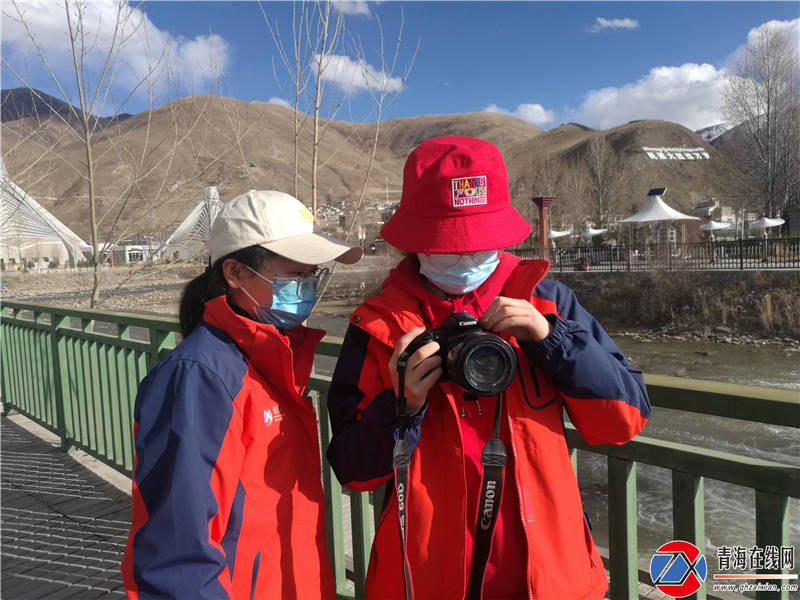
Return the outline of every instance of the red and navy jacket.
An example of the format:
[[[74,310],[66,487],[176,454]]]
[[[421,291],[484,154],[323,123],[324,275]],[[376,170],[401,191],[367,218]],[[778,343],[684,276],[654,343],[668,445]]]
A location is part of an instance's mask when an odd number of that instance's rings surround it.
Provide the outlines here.
[[[505,470],[500,512],[505,534],[500,543],[496,531],[488,568],[484,598],[503,597],[603,599],[607,586],[604,570],[584,517],[576,479],[564,436],[563,409],[588,443],[624,443],[640,432],[651,412],[641,372],[634,370],[596,320],[581,306],[568,286],[543,278],[549,266],[546,261],[522,261],[504,252],[496,270],[478,290],[449,300],[437,299],[423,289],[416,261],[408,259],[391,272],[380,294],[368,299],[353,313],[330,387],[328,405],[334,434],[326,454],[342,485],[359,490],[373,490],[392,477],[392,452],[397,434],[395,397],[388,362],[398,337],[413,327],[438,327],[449,312],[465,310],[479,317],[497,295],[525,299],[554,322],[554,330],[543,342],[522,344],[504,335],[516,348],[520,366],[517,378],[504,393],[502,435],[510,460]],[[463,600],[471,569],[471,532],[476,524],[480,481],[472,472],[476,455],[474,432],[464,425],[464,391],[452,382],[438,382],[430,391],[423,411],[411,419],[407,439],[412,449],[407,508],[407,551],[415,598]],[[396,495],[393,490],[377,528],[367,578],[367,598],[404,598]],[[502,554],[508,548],[518,549],[509,557],[514,567],[503,571]],[[492,417],[495,403],[484,398],[482,411]],[[492,570],[518,580],[507,584],[500,577],[490,580]]]
[[[244,599],[332,599],[336,597],[326,548],[323,495],[316,415],[305,389],[313,361],[313,351],[325,332],[300,327],[283,335],[275,328],[237,315],[223,296],[207,302],[203,322],[141,382],[135,405],[135,464],[132,495],[132,525],[122,565],[123,583],[129,598]]]

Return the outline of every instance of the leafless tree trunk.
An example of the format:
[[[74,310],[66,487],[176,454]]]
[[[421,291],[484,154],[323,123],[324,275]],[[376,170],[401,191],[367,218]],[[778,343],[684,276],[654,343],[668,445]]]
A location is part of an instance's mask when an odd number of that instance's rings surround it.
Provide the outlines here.
[[[738,61],[736,77],[730,79],[725,89],[723,108],[725,119],[738,126],[731,137],[732,157],[742,171],[753,179],[760,193],[761,207],[765,216],[771,217],[778,216],[788,205],[800,203],[800,88],[800,63],[795,46],[783,31],[770,23],[746,48]]]

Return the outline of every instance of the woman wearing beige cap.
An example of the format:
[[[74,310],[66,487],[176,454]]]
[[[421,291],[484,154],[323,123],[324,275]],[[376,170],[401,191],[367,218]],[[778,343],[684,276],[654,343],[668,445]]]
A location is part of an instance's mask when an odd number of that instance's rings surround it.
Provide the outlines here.
[[[312,214],[299,200],[278,191],[252,191],[230,200],[215,220],[208,240],[212,266],[188,284],[181,301],[180,320],[184,340],[141,383],[135,406],[136,461],[132,495],[132,525],[122,566],[124,584],[129,597],[284,599],[336,598],[326,548],[316,417],[311,400],[305,393],[316,345],[325,332],[302,326],[316,300],[316,287],[322,273],[316,266],[333,260],[352,264],[361,257],[361,249],[317,234]]]

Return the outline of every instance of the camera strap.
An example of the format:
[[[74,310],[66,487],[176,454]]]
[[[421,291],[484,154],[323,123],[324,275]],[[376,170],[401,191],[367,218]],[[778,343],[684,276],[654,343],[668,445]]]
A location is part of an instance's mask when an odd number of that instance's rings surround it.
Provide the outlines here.
[[[502,409],[502,391],[497,398],[493,428],[493,437],[486,442],[481,454],[481,462],[483,469],[482,483],[474,541],[472,559],[472,567],[466,600],[480,600],[482,596],[483,581],[486,567],[490,554],[492,537],[499,512],[503,478],[503,471],[506,464],[506,450],[499,436],[500,417]]]
[[[408,470],[410,463],[410,450],[406,438],[406,431],[408,426],[407,405],[404,390],[405,361],[404,360],[398,369],[398,403],[399,435],[393,453],[393,463],[396,497],[397,495],[400,540],[405,592],[406,600],[413,600],[410,570],[406,547],[406,508],[408,493]]]

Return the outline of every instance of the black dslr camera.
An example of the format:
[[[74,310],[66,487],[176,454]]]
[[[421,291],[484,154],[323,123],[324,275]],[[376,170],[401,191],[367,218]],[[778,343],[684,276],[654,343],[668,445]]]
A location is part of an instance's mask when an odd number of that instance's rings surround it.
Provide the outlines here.
[[[497,395],[508,387],[514,379],[517,369],[517,359],[514,347],[497,335],[484,330],[475,316],[465,312],[454,312],[444,322],[441,328],[425,331],[415,338],[405,349],[398,359],[398,371],[404,370],[408,359],[416,350],[428,343],[435,341],[439,343],[441,349],[436,353],[442,358],[443,372],[440,381],[452,380],[471,394],[482,397]]]

